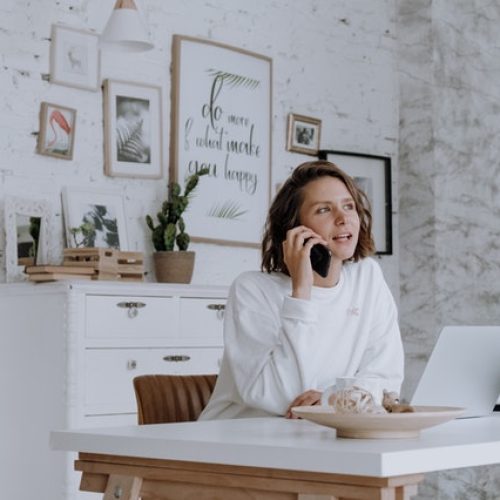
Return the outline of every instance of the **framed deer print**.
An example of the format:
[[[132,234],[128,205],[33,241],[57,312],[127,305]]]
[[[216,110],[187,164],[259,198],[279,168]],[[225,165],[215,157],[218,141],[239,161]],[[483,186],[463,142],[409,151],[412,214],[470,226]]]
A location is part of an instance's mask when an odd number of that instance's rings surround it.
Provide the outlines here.
[[[97,91],[99,86],[100,61],[98,45],[98,34],[90,31],[82,30],[59,24],[53,24],[51,34],[50,71],[50,82],[62,85],[74,87],[88,90]]]

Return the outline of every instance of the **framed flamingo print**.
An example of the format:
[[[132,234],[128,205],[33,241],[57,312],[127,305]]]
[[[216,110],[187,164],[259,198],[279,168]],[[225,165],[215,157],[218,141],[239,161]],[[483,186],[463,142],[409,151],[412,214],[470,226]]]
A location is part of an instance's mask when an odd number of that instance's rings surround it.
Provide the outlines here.
[[[40,113],[40,129],[38,137],[38,145],[37,149],[39,154],[46,155],[69,160],[73,159],[73,151],[76,120],[76,110],[74,109],[42,101]]]
[[[104,80],[104,116],[105,174],[114,177],[161,178],[162,172],[161,87],[144,84],[111,80]]]

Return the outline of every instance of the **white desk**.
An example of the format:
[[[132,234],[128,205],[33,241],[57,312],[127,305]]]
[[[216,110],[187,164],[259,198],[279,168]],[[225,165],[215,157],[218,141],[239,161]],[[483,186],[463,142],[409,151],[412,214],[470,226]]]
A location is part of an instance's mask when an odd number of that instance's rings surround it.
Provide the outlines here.
[[[314,498],[307,494],[329,495],[334,498],[408,499],[415,491],[415,485],[423,478],[422,473],[440,470],[500,463],[500,415],[486,418],[457,420],[423,431],[418,439],[374,440],[337,439],[334,430],[304,421],[276,418],[231,420],[55,432],[51,433],[51,445],[55,450],[80,451],[80,458],[75,468],[83,472],[82,487],[91,491],[106,491],[105,499],[116,497],[116,488],[127,489],[136,495],[165,494],[165,498],[178,498],[166,493],[179,486],[179,492],[200,488],[199,495],[215,488],[220,492],[215,498],[225,498],[227,488],[231,489],[226,498],[240,498],[235,492],[252,490],[255,498]]]

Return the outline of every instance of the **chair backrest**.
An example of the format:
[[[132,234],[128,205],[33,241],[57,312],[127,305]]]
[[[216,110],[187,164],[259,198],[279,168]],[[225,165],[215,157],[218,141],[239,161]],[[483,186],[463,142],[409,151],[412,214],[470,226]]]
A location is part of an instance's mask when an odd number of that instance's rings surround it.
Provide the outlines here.
[[[214,389],[217,378],[216,374],[202,375],[144,375],[135,377],[133,381],[138,410],[138,425],[149,424],[179,422],[197,420],[202,411],[208,402]]]

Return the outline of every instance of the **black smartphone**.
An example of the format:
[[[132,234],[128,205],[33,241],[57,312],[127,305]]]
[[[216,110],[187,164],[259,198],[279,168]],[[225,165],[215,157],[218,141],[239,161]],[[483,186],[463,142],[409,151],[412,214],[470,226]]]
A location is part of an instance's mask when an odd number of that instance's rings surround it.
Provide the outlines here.
[[[326,277],[329,271],[331,259],[331,252],[329,248],[322,244],[319,243],[314,245],[311,249],[310,256],[311,261],[312,269],[322,277]]]

